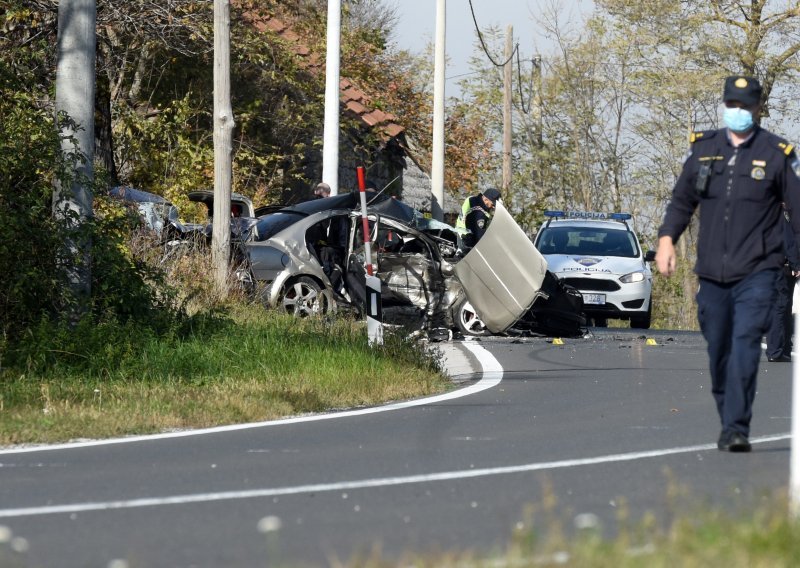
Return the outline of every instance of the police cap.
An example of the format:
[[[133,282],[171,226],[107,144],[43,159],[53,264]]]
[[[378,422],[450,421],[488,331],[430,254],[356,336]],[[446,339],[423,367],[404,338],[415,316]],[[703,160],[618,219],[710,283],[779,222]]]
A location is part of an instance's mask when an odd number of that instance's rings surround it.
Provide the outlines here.
[[[494,204],[501,196],[500,192],[497,188],[490,187],[482,191],[483,196],[490,200]]]
[[[726,78],[724,87],[723,102],[735,101],[739,102],[748,107],[756,106],[760,103],[762,91],[762,87],[756,78],[744,76],[731,76]]]

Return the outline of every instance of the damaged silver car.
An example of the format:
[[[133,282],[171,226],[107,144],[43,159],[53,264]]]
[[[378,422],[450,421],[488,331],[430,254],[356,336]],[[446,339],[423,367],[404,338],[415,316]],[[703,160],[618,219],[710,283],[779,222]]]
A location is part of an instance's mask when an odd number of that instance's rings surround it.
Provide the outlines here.
[[[386,323],[427,330],[453,330],[469,336],[505,332],[514,326],[524,331],[546,334],[550,331],[544,320],[533,315],[538,300],[547,296],[545,279],[526,279],[506,287],[526,290],[532,298],[516,298],[501,321],[495,317],[492,300],[503,303],[508,299],[484,291],[479,270],[497,271],[497,267],[488,267],[477,260],[490,245],[493,233],[500,234],[508,220],[519,230],[509,215],[462,259],[458,255],[458,235],[452,226],[424,217],[420,212],[393,198],[377,195],[368,204],[369,238],[377,277],[381,282],[382,319]],[[240,278],[251,285],[266,306],[302,316],[343,309],[362,313],[366,295],[364,246],[359,194],[348,193],[293,205],[262,217],[252,227],[245,243],[247,265],[240,273]],[[572,330],[580,319],[580,310],[566,315]],[[509,260],[501,255],[493,258],[499,265],[507,264]]]

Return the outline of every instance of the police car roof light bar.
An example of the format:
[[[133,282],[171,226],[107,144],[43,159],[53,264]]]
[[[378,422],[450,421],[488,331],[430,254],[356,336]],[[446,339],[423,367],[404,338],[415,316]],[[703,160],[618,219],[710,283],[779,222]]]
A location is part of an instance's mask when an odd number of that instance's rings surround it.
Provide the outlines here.
[[[621,213],[617,212],[611,213],[573,210],[568,211],[558,210],[544,210],[544,216],[552,219],[555,218],[570,218],[592,220],[611,220],[626,221],[632,219],[632,215],[629,213]]]

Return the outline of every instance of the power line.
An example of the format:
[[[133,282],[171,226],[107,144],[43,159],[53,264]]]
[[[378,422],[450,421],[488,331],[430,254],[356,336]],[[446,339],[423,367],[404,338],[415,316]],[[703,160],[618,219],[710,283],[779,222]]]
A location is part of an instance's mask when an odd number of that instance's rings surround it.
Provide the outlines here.
[[[490,53],[484,41],[483,36],[478,25],[473,6],[472,0],[469,0],[470,9],[476,32],[483,50],[486,55],[493,65],[497,67],[503,67],[514,58],[515,53],[518,53],[519,47],[519,43],[516,44],[512,53],[505,62],[501,63],[496,62]]]
[[[478,38],[484,52],[492,64],[496,67],[501,68],[512,61],[515,55],[517,60],[518,82],[518,90],[520,98],[521,112],[524,114],[528,114],[530,110],[530,104],[526,110],[522,88],[521,67],[521,58],[520,54],[519,43],[517,42],[508,58],[502,63],[497,62],[490,53],[484,40],[478,24],[473,5],[472,0],[469,0],[470,9],[473,21]],[[538,64],[536,60],[530,60],[534,65]],[[532,77],[531,82],[532,85]]]

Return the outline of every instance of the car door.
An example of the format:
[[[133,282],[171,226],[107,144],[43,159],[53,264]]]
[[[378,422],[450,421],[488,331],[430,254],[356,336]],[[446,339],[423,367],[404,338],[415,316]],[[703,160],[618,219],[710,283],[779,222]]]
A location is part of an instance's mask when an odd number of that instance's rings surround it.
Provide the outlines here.
[[[539,296],[547,270],[547,262],[500,202],[498,202],[491,222],[485,234],[478,242],[455,266],[455,273],[462,285],[468,299],[489,330],[494,333],[504,332],[520,319],[532,306]]]

